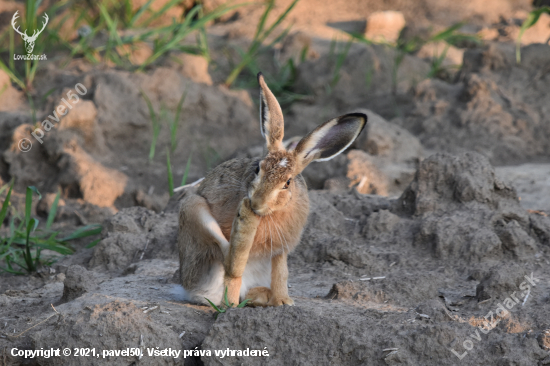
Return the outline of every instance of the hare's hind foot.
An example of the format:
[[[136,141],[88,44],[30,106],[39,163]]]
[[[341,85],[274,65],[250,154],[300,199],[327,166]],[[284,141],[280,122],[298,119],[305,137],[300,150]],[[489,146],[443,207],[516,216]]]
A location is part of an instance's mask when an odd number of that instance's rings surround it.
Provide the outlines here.
[[[276,306],[287,305],[294,306],[294,301],[290,297],[286,296],[277,296],[273,294],[272,290],[266,287],[256,287],[249,290],[245,297],[246,299],[250,299],[249,304],[253,306],[260,306],[264,307],[269,306]]]

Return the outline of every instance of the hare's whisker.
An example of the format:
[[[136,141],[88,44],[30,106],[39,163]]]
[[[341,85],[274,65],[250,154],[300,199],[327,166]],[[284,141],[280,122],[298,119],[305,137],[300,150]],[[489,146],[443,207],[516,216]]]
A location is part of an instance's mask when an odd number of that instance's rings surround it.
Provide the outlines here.
[[[273,238],[271,230],[271,225],[269,221],[267,221],[270,233],[271,247],[271,252],[272,254],[273,242]]]
[[[283,241],[284,239],[284,243],[280,243],[282,244],[286,244],[288,253],[290,253],[290,249],[288,243],[281,227],[275,223],[274,223],[278,230],[279,230],[280,234],[280,236],[282,236],[281,240]]]
[[[279,237],[280,243],[282,245],[284,245],[283,240],[281,236],[281,234],[278,226],[271,216],[270,217],[270,218],[274,226],[275,230]]]
[[[264,246],[268,245],[267,244],[267,240],[266,235],[267,231],[265,223],[265,221],[266,221],[268,220],[264,220],[264,228],[263,226],[264,234]],[[272,248],[271,251],[272,253]]]
[[[268,215],[269,218],[274,225],[274,228],[276,231],[276,227],[273,221],[273,219],[271,215]],[[272,253],[272,247],[271,250],[271,256],[273,256]]]

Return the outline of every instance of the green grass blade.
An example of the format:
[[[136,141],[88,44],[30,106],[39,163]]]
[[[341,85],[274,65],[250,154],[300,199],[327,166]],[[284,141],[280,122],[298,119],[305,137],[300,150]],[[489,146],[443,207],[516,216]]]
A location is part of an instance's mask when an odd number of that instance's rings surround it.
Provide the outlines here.
[[[200,52],[207,61],[209,63],[212,61],[209,49],[208,42],[207,34],[206,30],[206,26],[202,26],[199,30],[197,38],[197,43],[199,44]],[[199,12],[199,15],[201,18],[204,17],[204,12],[202,8],[201,8]]]
[[[58,88],[56,87],[54,87],[50,89],[41,97],[40,102],[42,105],[50,95],[54,92],[58,90]]]
[[[263,35],[262,41],[269,36],[276,27],[283,21],[298,2],[300,0],[294,0],[287,8]]]
[[[196,5],[187,15],[183,23],[178,25],[176,34],[168,41],[157,48],[150,57],[148,57],[138,70],[142,70],[148,65],[155,61],[164,54],[172,49],[192,31],[194,31],[196,27],[192,27],[189,25],[191,21],[196,15],[201,7]],[[201,20],[194,23],[200,23],[203,21]],[[202,19],[206,19],[206,17]]]
[[[10,266],[12,265],[8,265],[8,268],[0,267],[0,271],[1,270],[5,272],[17,275],[25,275],[25,273],[23,272],[12,270],[14,269]],[[20,265],[17,263],[16,263],[16,264]],[[8,261],[7,264],[9,263]]]
[[[269,0],[266,5],[266,8],[263,13],[257,26],[257,28],[255,34],[253,38],[255,40],[259,39],[264,29],[267,18],[272,9],[273,9],[275,1],[273,0]]]
[[[26,268],[28,272],[34,272],[36,269],[35,261],[33,261],[32,255],[30,250],[31,246],[30,237],[30,233],[34,231],[40,222],[36,218],[31,218],[28,223],[26,229],[26,239],[24,257],[25,262],[27,267]],[[27,196],[29,196],[28,191],[29,193],[29,188],[27,188]],[[32,203],[32,189],[30,195]]]
[[[150,6],[153,1],[154,0],[149,0],[147,3],[140,7],[138,11],[134,15],[131,19],[128,25],[128,29],[129,28],[133,27],[136,23],[141,17],[144,13]]]
[[[66,245],[62,243],[55,240],[55,239],[46,241],[38,239],[32,236],[30,241],[34,243],[34,247],[38,249],[44,249],[56,252],[60,254],[65,255],[73,254],[74,250]]]
[[[183,186],[186,184],[190,167],[192,155],[192,153],[191,153],[187,161],[186,166],[183,177],[182,178],[181,185],[179,186]]]
[[[220,17],[222,15],[231,10],[244,5],[245,4],[238,4],[236,5],[227,7],[225,6],[221,6],[214,11],[196,20],[194,20],[200,9],[200,5],[198,5],[189,11],[184,20],[181,24],[175,24],[165,29],[171,29],[172,31],[170,35],[166,39],[158,41],[153,53],[138,69],[138,71],[142,71],[146,67],[171,50],[177,50],[180,45],[178,44],[186,38],[190,34],[201,29],[203,27],[210,21]]]
[[[0,59],[0,69],[1,69],[9,76],[11,80],[17,84],[21,89],[25,90],[26,88],[25,83],[18,78]]]
[[[233,84],[244,68],[253,60],[261,46],[263,41],[268,37],[292,10],[299,0],[294,0],[287,8],[268,29],[264,29],[267,18],[274,5],[274,0],[269,0],[266,5],[266,8],[258,24],[255,35],[248,50],[241,61],[230,73],[225,82],[225,86],[229,87]]]
[[[246,306],[246,304],[252,299],[246,299],[238,305],[237,308],[242,308]]]
[[[13,216],[10,221],[10,236],[8,237],[7,244],[6,242],[7,247],[10,247],[12,243],[15,238],[16,233],[15,224],[15,219]],[[20,226],[22,224],[21,222]]]
[[[154,109],[151,101],[144,91],[141,89],[141,94],[147,105],[150,115],[152,125],[153,129],[153,138],[151,144],[149,155],[149,160],[152,161],[154,157],[156,148],[156,144],[159,132],[160,132],[160,125],[158,120],[157,115]]]
[[[219,313],[221,313],[225,312],[225,309],[221,309],[212,302],[209,299],[205,298],[209,303],[211,306],[212,307]]]
[[[14,183],[14,179],[12,179],[12,181],[9,187],[9,190],[4,201],[2,205],[2,209],[0,211],[0,226],[1,226],[5,218],[6,217],[10,202],[11,195]]]
[[[292,25],[290,25],[273,40],[266,46],[269,48],[273,47],[274,45],[280,42],[289,34],[292,27]]]
[[[183,104],[186,98],[187,94],[187,88],[182,95],[178,103],[175,116],[175,120],[178,121],[179,121],[180,115],[182,110]]]
[[[90,236],[96,235],[101,233],[103,228],[100,224],[93,224],[91,225],[87,225],[80,228],[74,231],[74,232],[67,236],[59,240],[63,242],[71,240],[78,239]]]
[[[541,15],[544,13],[550,14],[550,7],[546,6],[536,9],[530,12],[527,18],[523,23],[520,29],[516,42],[516,62],[519,64],[521,61],[521,39],[525,31],[529,28],[536,24]]]
[[[180,98],[180,99],[177,106],[175,116],[174,115],[174,120],[171,126],[171,150],[173,153],[177,145],[177,131],[179,124],[181,111],[187,94],[187,90],[186,89]]]
[[[429,41],[436,41],[445,40],[454,34],[455,30],[456,31],[463,26],[463,23],[457,23],[431,37]]]
[[[330,84],[331,90],[337,84],[340,78],[340,70],[347,57],[348,54],[351,46],[353,42],[353,38],[350,38],[350,39],[346,44],[343,51],[339,53],[337,58],[335,68],[333,73],[333,77]]]
[[[41,195],[38,191],[36,187],[32,186],[28,186],[26,190],[25,211],[25,222],[27,229],[28,230],[31,219],[32,200],[33,192],[39,195],[39,199],[41,199]]]
[[[169,189],[169,193],[170,197],[173,196],[174,190],[173,177],[170,159],[170,151],[168,147],[166,149],[167,157],[167,161],[166,163],[167,167],[168,183]]]
[[[5,184],[1,187],[0,188],[0,195],[7,189],[9,188],[10,184],[8,183],[6,184]]]
[[[166,11],[174,6],[182,0],[171,0],[171,1],[165,4],[162,8],[157,11],[148,19],[142,24],[142,27],[147,27],[148,25],[159,17],[166,12]]]
[[[15,62],[14,58],[15,48],[15,32],[13,28],[14,27],[8,27],[9,33],[9,58],[8,62],[10,71],[11,70],[15,70]]]
[[[61,191],[58,191],[48,214],[48,216],[46,224],[46,229],[50,229],[51,226],[56,216],[60,195]]]
[[[96,246],[101,240],[102,239],[97,239],[91,242],[88,245],[87,244],[85,248],[92,248]]]

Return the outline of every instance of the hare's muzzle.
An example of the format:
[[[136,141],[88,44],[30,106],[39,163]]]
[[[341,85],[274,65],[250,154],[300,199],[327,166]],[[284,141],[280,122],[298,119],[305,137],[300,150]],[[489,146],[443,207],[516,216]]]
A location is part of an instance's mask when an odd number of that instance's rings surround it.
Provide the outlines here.
[[[254,201],[252,198],[251,201],[251,208],[254,213],[255,214],[259,216],[263,216],[269,213],[269,208],[265,205],[263,205],[257,201]]]

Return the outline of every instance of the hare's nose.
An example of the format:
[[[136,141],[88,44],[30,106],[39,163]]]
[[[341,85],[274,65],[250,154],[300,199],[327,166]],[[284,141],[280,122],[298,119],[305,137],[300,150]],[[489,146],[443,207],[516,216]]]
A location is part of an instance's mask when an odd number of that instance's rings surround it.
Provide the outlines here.
[[[256,215],[261,216],[261,210],[262,212],[261,205],[258,204],[258,202],[255,202],[251,200],[251,208],[252,210]]]

